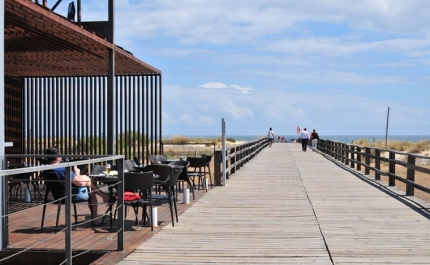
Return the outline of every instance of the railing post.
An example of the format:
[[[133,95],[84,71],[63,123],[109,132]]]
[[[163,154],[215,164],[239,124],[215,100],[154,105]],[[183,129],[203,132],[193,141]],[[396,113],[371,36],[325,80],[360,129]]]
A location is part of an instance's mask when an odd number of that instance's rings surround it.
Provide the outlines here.
[[[352,145],[350,147],[351,152],[350,153],[351,164],[350,166],[351,168],[355,168],[355,164],[354,159],[355,159],[355,155],[354,150],[355,152],[355,147],[356,146]]]
[[[221,175],[222,177],[221,170],[221,163],[222,151],[215,151],[214,154],[214,181],[216,186],[221,186]]]
[[[357,146],[356,148],[357,152],[356,161],[357,159],[357,170],[360,171],[361,171],[361,147]]]
[[[378,170],[380,170],[381,166],[380,168],[380,151],[379,149],[375,149],[375,168]],[[380,180],[380,173],[377,171],[375,171],[375,180]]]
[[[238,166],[238,170],[239,169],[243,166],[243,162],[244,163],[242,159],[243,157],[243,153],[244,145],[240,145],[237,149],[236,147],[236,152],[239,152],[236,157],[238,157],[238,160],[235,161],[241,161]],[[238,149],[240,150],[237,150]]]
[[[336,159],[339,160],[343,163],[345,163],[345,157],[344,159],[345,151],[345,144],[343,143],[338,144],[340,145],[340,148],[337,153],[339,154],[338,158]]]
[[[412,166],[416,165],[415,164],[416,157],[410,154],[408,156],[408,161],[407,176],[407,180],[414,182],[415,182],[415,170],[409,167],[410,165]],[[414,188],[411,184],[407,183],[406,186],[406,195],[409,196],[414,196]]]
[[[324,152],[325,154],[329,154],[329,148],[328,150],[329,146],[328,140],[325,140],[324,143]]]
[[[236,170],[236,166],[238,165],[235,165],[236,161],[236,147],[233,147],[229,149],[230,153],[229,154],[229,158],[231,154],[235,154],[230,158],[231,163],[229,164],[234,165],[231,169],[231,174],[234,174]]]
[[[119,174],[118,173],[118,178],[119,182],[117,187],[117,191],[118,195],[117,205],[121,205],[124,206],[124,159],[117,159],[116,162]],[[118,212],[118,222],[117,227],[119,231],[118,236],[117,247],[119,251],[123,251],[124,249],[124,207],[119,207]]]
[[[340,148],[338,148],[342,145],[341,144],[337,142],[332,142],[331,153],[331,157],[332,157],[337,160],[340,160],[339,153]]]
[[[395,157],[395,153],[391,151],[389,153],[389,160],[390,158],[389,167],[389,173],[394,174],[395,174],[395,162],[394,164]],[[389,186],[395,186],[395,178],[390,176],[389,177]]]
[[[225,171],[226,179],[229,179],[229,177],[232,172],[227,170],[230,166],[231,164],[231,160],[229,158],[229,151],[231,151],[231,149],[229,148],[225,150],[226,153],[225,154],[226,162],[225,160],[226,173]]]
[[[366,148],[365,154],[366,152],[365,161],[366,166],[365,169],[365,174],[369,175],[370,173],[370,161],[371,161],[370,157],[371,151],[370,153],[370,149],[371,148],[367,147]]]
[[[349,165],[349,156],[350,158],[349,151],[349,146],[345,144],[344,145],[344,149],[342,149],[346,152],[344,153],[345,159],[345,165]]]

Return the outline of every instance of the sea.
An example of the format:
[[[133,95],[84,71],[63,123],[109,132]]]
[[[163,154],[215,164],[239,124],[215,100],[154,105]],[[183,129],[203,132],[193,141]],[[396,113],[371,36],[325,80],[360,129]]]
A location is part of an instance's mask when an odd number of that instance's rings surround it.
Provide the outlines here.
[[[385,135],[327,135],[320,138],[322,139],[329,140],[344,143],[351,143],[358,140],[363,139],[367,140],[370,142],[385,141],[386,137]],[[430,135],[388,135],[386,140],[391,140],[409,142],[417,142],[425,140],[430,140]],[[245,141],[247,142],[257,140],[261,138],[265,138],[265,135],[226,135],[226,138],[232,138],[238,141]],[[186,137],[193,139],[213,139],[221,137],[221,135],[183,135]],[[291,141],[291,139],[297,139],[299,135],[284,135],[285,141]],[[166,135],[162,138],[167,139],[173,136]],[[282,134],[278,135],[282,137]]]

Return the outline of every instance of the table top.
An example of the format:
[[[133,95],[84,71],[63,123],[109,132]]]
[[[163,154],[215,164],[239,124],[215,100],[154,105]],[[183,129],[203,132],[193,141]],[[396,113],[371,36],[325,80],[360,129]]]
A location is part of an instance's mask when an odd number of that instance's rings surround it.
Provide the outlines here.
[[[90,174],[89,177],[97,181],[116,181],[118,180],[118,176],[117,175],[113,175],[97,174]],[[156,179],[160,176],[157,174],[153,174],[155,180]]]
[[[145,168],[147,166],[145,165],[136,165],[132,167],[137,170],[141,170]],[[173,165],[167,164],[173,168],[179,169],[183,169],[185,167],[182,165]]]

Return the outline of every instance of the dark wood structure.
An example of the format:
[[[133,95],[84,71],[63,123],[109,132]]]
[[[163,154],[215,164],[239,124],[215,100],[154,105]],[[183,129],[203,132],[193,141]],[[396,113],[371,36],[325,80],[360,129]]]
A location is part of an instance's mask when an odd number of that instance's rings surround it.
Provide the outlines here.
[[[131,53],[105,39],[107,31],[104,27],[110,23],[98,22],[90,23],[72,22],[50,10],[46,1],[14,0],[5,0],[5,30],[4,35],[5,55],[5,142],[13,142],[13,147],[6,149],[6,154],[41,154],[49,145],[57,145],[62,149],[64,154],[108,154],[108,144],[114,144],[114,154],[124,154],[128,159],[136,155],[145,162],[151,154],[156,154],[160,152],[159,144],[162,133],[161,110],[162,92],[161,71],[141,61]],[[114,51],[114,85],[112,90],[108,85],[109,59],[109,51]]]

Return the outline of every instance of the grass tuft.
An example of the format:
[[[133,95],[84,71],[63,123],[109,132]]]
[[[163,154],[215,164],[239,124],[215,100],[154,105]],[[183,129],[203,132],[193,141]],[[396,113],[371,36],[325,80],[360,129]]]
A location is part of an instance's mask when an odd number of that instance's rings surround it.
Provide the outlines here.
[[[424,140],[417,142],[406,141],[392,140],[388,140],[387,143],[387,147],[386,149],[410,153],[415,153],[417,154],[430,150],[430,140]],[[362,146],[374,147],[378,148],[385,149],[385,141],[376,141],[372,143],[366,139],[360,139],[354,142],[359,145]]]

